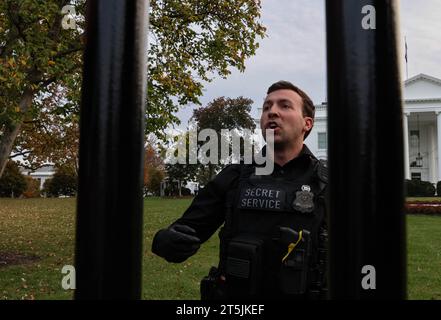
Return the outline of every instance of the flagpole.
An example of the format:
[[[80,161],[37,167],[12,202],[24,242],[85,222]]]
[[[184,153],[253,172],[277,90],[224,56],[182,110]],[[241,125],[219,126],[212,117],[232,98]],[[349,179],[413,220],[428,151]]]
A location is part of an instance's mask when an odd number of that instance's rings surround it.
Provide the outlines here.
[[[408,52],[407,47],[407,39],[405,36],[405,53],[406,69],[406,81],[408,78],[408,59],[407,50]]]

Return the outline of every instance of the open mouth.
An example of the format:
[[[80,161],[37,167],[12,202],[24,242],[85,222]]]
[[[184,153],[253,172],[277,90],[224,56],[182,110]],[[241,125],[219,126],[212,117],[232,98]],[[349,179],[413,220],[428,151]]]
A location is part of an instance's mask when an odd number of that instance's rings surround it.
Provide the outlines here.
[[[276,130],[274,129],[280,128],[278,124],[275,122],[272,122],[268,123],[266,127],[267,129],[271,129]]]

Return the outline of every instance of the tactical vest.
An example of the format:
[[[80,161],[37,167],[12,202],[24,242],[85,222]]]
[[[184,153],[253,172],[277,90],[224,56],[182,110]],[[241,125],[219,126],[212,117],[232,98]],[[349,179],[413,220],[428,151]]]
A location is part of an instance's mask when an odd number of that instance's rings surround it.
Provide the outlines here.
[[[289,298],[308,298],[312,294],[319,295],[324,286],[324,277],[326,257],[325,189],[327,184],[327,171],[323,164],[314,158],[314,169],[295,179],[288,177],[274,177],[267,175],[255,176],[255,167],[247,164],[242,168],[237,189],[228,191],[226,202],[226,222],[220,233],[221,244],[219,270],[226,278],[225,284],[228,298],[268,298],[272,299]]]

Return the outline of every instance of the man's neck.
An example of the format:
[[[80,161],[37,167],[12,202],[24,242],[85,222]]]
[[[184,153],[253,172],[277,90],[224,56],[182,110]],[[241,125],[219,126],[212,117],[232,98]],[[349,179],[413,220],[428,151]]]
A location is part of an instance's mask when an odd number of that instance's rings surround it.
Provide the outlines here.
[[[298,143],[293,146],[288,147],[278,148],[275,145],[274,152],[274,162],[280,166],[282,166],[289,162],[291,160],[295,158],[299,155],[303,148],[303,141],[299,143]]]

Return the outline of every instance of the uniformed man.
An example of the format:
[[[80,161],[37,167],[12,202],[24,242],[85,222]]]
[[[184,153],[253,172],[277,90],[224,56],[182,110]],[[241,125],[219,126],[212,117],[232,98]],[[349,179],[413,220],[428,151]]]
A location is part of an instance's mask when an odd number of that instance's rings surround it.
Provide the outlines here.
[[[313,128],[315,108],[310,98],[301,89],[286,81],[280,81],[270,86],[264,101],[260,123],[265,140],[267,130],[274,130],[274,171],[269,175],[255,175],[255,164],[248,165],[242,164],[229,165],[201,190],[183,216],[167,228],[156,233],[151,251],[171,262],[182,262],[197,252],[201,244],[206,241],[222,226],[220,233],[220,256],[219,267],[210,269],[210,274],[201,281],[201,299],[244,298],[295,299],[317,299],[325,297],[326,243],[327,238],[325,193],[327,182],[326,168],[322,162],[316,159],[303,142]]]

